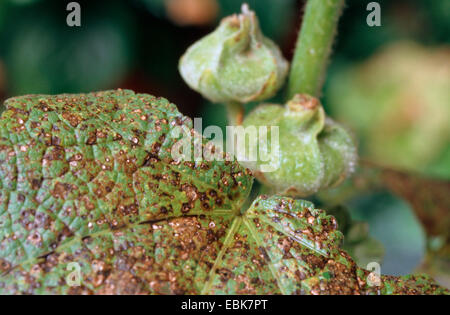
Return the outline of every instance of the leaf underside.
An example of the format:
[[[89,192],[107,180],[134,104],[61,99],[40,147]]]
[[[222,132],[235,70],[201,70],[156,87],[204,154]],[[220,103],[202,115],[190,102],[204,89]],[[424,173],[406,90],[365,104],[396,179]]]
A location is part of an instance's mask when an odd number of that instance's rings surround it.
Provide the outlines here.
[[[281,197],[259,197],[243,215],[240,208],[250,193],[253,177],[236,162],[177,162],[171,159],[170,148],[177,141],[170,132],[176,125],[192,128],[191,120],[181,115],[173,104],[164,99],[123,90],[87,94],[48,96],[39,95],[25,96],[8,100],[0,124],[0,294],[333,294],[426,294],[447,292],[425,277],[382,277],[380,285],[370,286],[367,280],[369,272],[357,267],[353,260],[339,247],[342,236],[336,229],[336,220],[307,202]],[[77,263],[80,268],[80,286],[68,286],[67,279],[74,273],[70,263]]]

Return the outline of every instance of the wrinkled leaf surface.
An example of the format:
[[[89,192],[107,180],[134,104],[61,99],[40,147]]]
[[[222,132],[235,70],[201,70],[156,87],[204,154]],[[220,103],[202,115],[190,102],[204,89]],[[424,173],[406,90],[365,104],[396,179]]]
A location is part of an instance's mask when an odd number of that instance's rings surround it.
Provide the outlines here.
[[[258,197],[247,211],[240,210],[250,191],[253,179],[249,172],[236,162],[177,162],[171,159],[170,149],[177,140],[171,133],[174,127],[184,125],[192,129],[191,120],[181,115],[173,104],[164,99],[122,90],[87,94],[48,96],[25,96],[8,100],[0,124],[0,293],[5,294],[199,294],[366,294],[395,293],[444,293],[442,289],[425,277],[383,277],[378,286],[369,286],[369,272],[358,268],[352,259],[339,247],[342,236],[336,228],[336,220],[307,202],[281,197]]]

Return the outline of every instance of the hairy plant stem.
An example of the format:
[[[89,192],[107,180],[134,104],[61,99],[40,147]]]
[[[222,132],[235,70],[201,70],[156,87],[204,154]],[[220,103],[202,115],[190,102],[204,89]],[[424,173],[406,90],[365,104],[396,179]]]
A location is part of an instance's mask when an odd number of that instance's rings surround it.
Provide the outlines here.
[[[242,125],[244,117],[244,108],[243,104],[236,102],[231,102],[226,104],[227,113],[228,119],[228,124],[232,126],[237,126]]]
[[[298,93],[306,93],[319,98],[328,61],[338,22],[345,0],[308,0],[306,7],[301,29],[298,37],[289,79],[287,96],[288,100]]]

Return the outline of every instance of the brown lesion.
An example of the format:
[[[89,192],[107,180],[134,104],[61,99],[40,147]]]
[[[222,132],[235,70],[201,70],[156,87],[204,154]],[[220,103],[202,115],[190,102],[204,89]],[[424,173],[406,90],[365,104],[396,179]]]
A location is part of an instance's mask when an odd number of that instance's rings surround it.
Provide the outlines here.
[[[68,198],[67,197],[74,188],[72,184],[56,181],[53,190],[51,191],[51,195],[56,198],[64,199]]]
[[[316,98],[312,96],[305,94],[296,94],[290,102],[288,102],[288,107],[291,111],[298,112],[305,110],[311,110],[315,109],[320,106],[320,101]]]
[[[10,270],[12,266],[11,263],[4,259],[0,258],[0,274],[2,274]]]
[[[68,121],[71,126],[75,128],[80,124],[83,120],[80,116],[73,112],[63,112],[62,115],[63,118]]]

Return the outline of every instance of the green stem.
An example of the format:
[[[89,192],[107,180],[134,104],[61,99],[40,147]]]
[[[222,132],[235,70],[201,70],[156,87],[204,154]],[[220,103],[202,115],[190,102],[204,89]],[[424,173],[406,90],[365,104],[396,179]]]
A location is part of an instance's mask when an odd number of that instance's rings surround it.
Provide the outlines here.
[[[288,86],[288,100],[298,93],[303,93],[318,97],[320,95],[329,55],[336,32],[337,25],[345,0],[308,0],[306,7],[301,30],[298,37],[290,74]]]
[[[226,105],[228,120],[229,125],[233,126],[237,126],[242,125],[243,120],[244,116],[244,108],[243,104],[235,102],[236,103],[227,103]]]

